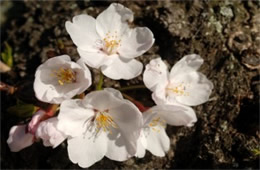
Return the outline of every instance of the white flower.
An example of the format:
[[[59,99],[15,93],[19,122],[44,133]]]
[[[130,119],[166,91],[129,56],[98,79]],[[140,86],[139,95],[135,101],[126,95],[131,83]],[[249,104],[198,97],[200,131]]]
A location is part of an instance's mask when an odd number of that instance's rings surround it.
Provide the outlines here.
[[[42,110],[38,110],[34,115],[28,125],[18,125],[14,126],[10,129],[9,136],[8,140],[7,141],[9,147],[12,152],[17,152],[33,144],[34,142],[34,135],[39,123],[46,112]]]
[[[44,102],[58,104],[65,100],[73,97],[77,94],[84,92],[91,84],[91,75],[89,70],[86,66],[81,59],[77,61],[77,63],[71,61],[70,57],[66,55],[62,55],[47,60],[47,61],[39,66],[35,74],[34,89],[36,97],[40,100]]]
[[[41,138],[43,141],[44,146],[51,146],[54,148],[58,146],[60,144],[66,139],[66,135],[65,135],[60,131],[57,128],[57,124],[58,120],[57,117],[53,117],[53,118],[48,119],[40,123],[36,131],[36,135],[35,133],[36,138]]]
[[[57,127],[60,131],[69,136],[68,141],[68,152],[70,160],[74,163],[78,163],[82,167],[88,167],[100,160],[105,156],[113,160],[122,161],[126,160],[130,157],[135,155],[136,152],[137,142],[143,122],[141,113],[134,104],[124,99],[119,91],[112,89],[106,89],[101,91],[95,91],[87,94],[83,100],[79,99],[73,100],[66,100],[61,104]]]
[[[91,16],[84,14],[73,17],[73,22],[67,21],[65,25],[67,31],[75,44],[80,55],[87,65],[96,68],[100,68],[103,74],[112,79],[131,79],[139,75],[142,72],[143,64],[133,58],[138,57],[150,49],[154,42],[153,33],[146,27],[139,27],[132,29],[129,27],[128,23],[133,21],[133,12],[129,9],[120,4],[112,3],[108,8],[98,15],[97,19],[95,19]]]
[[[197,71],[202,64],[203,60],[200,56],[195,54],[185,56],[174,65],[169,74],[167,67],[163,61],[159,58],[150,61],[150,62],[146,67],[143,77],[144,83],[146,87],[153,91],[152,97],[156,104],[172,104],[176,103],[183,104],[190,106],[195,106],[204,103],[208,100],[213,88],[212,82],[206,78],[206,76],[201,73]]]
[[[175,126],[192,126],[197,120],[195,113],[193,109],[187,106],[179,105],[158,105],[151,108],[147,111],[143,113],[144,125],[141,134],[139,138],[136,156],[140,158],[144,157],[145,153],[145,150],[149,150],[153,155],[161,157],[165,156],[165,153],[169,150],[170,146],[170,141],[165,131],[166,125],[167,124]]]

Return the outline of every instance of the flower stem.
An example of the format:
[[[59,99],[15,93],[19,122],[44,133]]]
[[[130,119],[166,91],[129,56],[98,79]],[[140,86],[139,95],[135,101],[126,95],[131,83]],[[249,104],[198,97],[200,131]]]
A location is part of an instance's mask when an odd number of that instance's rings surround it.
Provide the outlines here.
[[[139,89],[148,88],[144,85],[132,85],[134,86],[130,86],[117,89],[120,91],[124,91],[136,89]]]
[[[78,95],[76,96],[80,99],[83,99],[85,97],[85,93],[84,92]]]
[[[57,104],[54,104],[50,105],[50,106],[46,111],[46,112],[41,118],[39,122],[46,120],[54,116],[55,116],[56,111],[59,109],[59,105]]]
[[[124,97],[129,100],[131,101],[135,101],[135,99],[124,93],[122,93],[123,97]]]
[[[46,115],[50,117],[54,116],[59,106],[58,104],[55,104],[51,105],[47,111]]]
[[[102,90],[103,80],[104,77],[101,71],[100,70],[100,75],[98,85],[96,86],[96,90]]]

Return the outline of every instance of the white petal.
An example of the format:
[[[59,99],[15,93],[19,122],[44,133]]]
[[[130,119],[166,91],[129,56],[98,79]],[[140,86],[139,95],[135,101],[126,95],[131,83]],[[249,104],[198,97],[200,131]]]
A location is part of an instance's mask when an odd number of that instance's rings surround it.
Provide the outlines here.
[[[173,79],[179,74],[187,73],[191,71],[195,71],[198,70],[203,63],[203,60],[199,55],[195,54],[190,54],[192,55],[187,55],[185,56],[172,67],[170,74],[170,79]]]
[[[191,73],[183,74],[178,75],[180,76],[175,77],[175,82],[179,83],[183,83],[185,87],[185,91],[186,95],[179,95],[175,96],[176,99],[179,103],[191,106],[194,106],[199,105],[209,100],[209,97],[212,91],[213,87],[213,86],[212,82],[207,79],[206,76],[198,72],[189,72]],[[174,96],[169,96],[169,99],[173,97]]]
[[[147,147],[146,149],[150,151],[153,155],[161,157],[165,156],[165,153],[169,150],[170,146],[170,142],[169,138],[166,133],[164,127],[163,127],[159,125],[152,128],[149,128],[147,132],[146,131]]]
[[[149,64],[146,65],[146,68],[143,75],[143,80],[146,87],[153,91],[155,91],[155,89],[157,85],[163,86],[167,87],[166,86],[168,82],[168,75],[169,73],[166,64],[160,59],[162,58],[157,58],[152,60],[151,60]]]
[[[102,111],[106,110],[110,108],[114,108],[119,107],[122,103],[123,102],[114,95],[114,94],[107,90],[104,90],[100,91],[93,91],[87,94],[83,100],[84,101],[82,101],[85,106],[91,106],[91,107],[100,111]]]
[[[130,60],[126,60],[118,57],[113,59],[113,63],[107,66],[102,66],[101,69],[103,74],[108,77],[112,79],[117,80],[121,79],[128,80],[136,77],[141,74],[143,66],[142,63],[134,59]]]
[[[120,36],[126,31],[124,30],[128,30],[128,22],[132,22],[133,20],[133,12],[129,9],[120,4],[114,3],[112,3],[109,7],[100,14],[98,16],[96,20],[96,29],[101,38],[105,38],[105,37],[108,32],[112,32],[113,34],[115,31],[120,34],[118,35]]]
[[[141,55],[150,49],[154,42],[153,33],[146,27],[138,27],[134,29],[131,29],[123,35],[121,42],[121,45],[118,50],[120,56],[129,59],[137,57]]]
[[[45,147],[49,147],[53,146],[50,142],[49,140],[43,140],[43,144]],[[55,148],[54,146],[53,148]]]
[[[74,17],[73,18],[73,22],[68,21],[65,23],[65,27],[75,45],[84,50],[91,48],[95,45],[96,40],[100,38],[99,37],[97,34],[96,29],[96,20],[91,16],[85,14],[81,14]]]
[[[124,99],[120,91],[113,88],[105,88],[104,91],[107,91],[111,93],[116,97],[119,99]]]
[[[107,157],[112,160],[120,161],[124,161],[130,158],[131,156],[128,151],[126,146],[126,142],[127,142],[125,138],[121,134],[119,129],[112,129],[111,134],[108,134],[108,144],[106,156]]]
[[[82,67],[82,69],[76,69],[77,71],[77,85],[79,88],[77,94],[81,94],[82,93],[92,84],[92,80],[90,71],[86,65],[84,63],[82,59],[79,59],[76,63]]]
[[[68,135],[74,137],[82,135],[86,130],[87,120],[88,120],[94,115],[94,111],[91,109],[87,108],[83,105],[81,100],[77,99],[75,100],[67,100],[63,102],[62,103],[60,107],[60,112],[58,116],[57,130],[58,129],[59,130],[66,135]]]
[[[187,106],[176,104],[172,105],[160,105],[155,106],[148,110],[146,114],[157,113],[159,117],[166,121],[168,125],[169,124],[175,126],[193,126],[193,125],[197,120],[196,114],[192,108]]]
[[[100,133],[98,137],[96,137],[96,138],[92,136],[92,133],[86,133],[85,136],[79,136],[75,138],[68,139],[68,152],[70,160],[74,163],[77,163],[80,167],[85,168],[86,168],[92,165],[103,158],[106,153],[107,149],[107,140],[108,140],[105,134],[106,133]]]
[[[162,105],[167,104],[168,101],[166,100],[169,98],[166,98],[166,91],[165,84],[158,84],[155,88],[153,93],[152,94],[152,98],[154,102],[158,105]]]
[[[38,127],[36,132],[36,136],[37,138],[41,138],[43,140],[44,146],[51,146],[54,148],[58,146],[60,144],[66,139],[66,135],[65,135],[60,131],[57,128],[57,121],[58,121],[57,117],[53,117],[53,118],[48,119],[40,123]]]
[[[20,125],[18,126],[13,126],[10,130],[9,134],[9,138],[8,138],[7,142],[11,151],[13,152],[17,152],[33,144],[33,140],[34,136],[32,134],[28,133],[26,133],[26,125]]]
[[[79,59],[78,59],[76,63],[81,66],[83,70],[88,70],[88,74],[87,72],[89,78],[89,76],[91,76],[90,72],[88,68],[84,62],[85,61],[81,58]]]
[[[89,66],[94,68],[98,68],[103,65],[110,65],[108,64],[112,63],[113,56],[108,56],[104,53],[102,53],[102,52],[98,50],[91,51],[87,51],[81,50],[79,47],[77,50],[79,54],[85,63]]]
[[[147,140],[144,135],[143,130],[141,130],[141,132],[137,142],[137,151],[135,156],[139,158],[143,158],[145,156],[147,145]]]
[[[120,131],[122,136],[125,140],[125,145],[128,152],[131,156],[134,156],[136,152],[137,145],[137,141],[140,135],[140,132],[143,125],[143,121],[141,112],[138,109],[135,105],[130,102],[126,100],[122,100],[121,102],[122,102],[120,106],[109,109],[109,113],[118,127]]]
[[[54,89],[54,86],[50,84],[47,84],[43,83],[40,77],[38,70],[36,72],[37,75],[35,75],[34,86],[34,90],[36,98],[41,101],[46,102],[53,103],[57,103],[55,102],[60,103],[57,101],[53,101],[52,96],[56,96],[57,94],[58,93],[54,90],[52,90],[52,91],[48,93],[49,92],[45,89]]]
[[[58,56],[51,58],[46,61],[46,65],[47,64],[50,66],[53,62],[57,63],[55,62],[62,62],[63,63],[71,61],[71,60],[70,56],[66,55],[62,55]]]

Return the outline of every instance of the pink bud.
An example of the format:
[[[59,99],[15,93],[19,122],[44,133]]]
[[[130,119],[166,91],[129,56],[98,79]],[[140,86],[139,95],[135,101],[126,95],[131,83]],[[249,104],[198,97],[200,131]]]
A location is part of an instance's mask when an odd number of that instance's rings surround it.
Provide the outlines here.
[[[31,134],[26,132],[26,125],[19,125],[17,126],[13,126],[10,130],[9,134],[9,138],[8,138],[7,142],[11,151],[13,152],[17,152],[33,144],[34,135]]]
[[[37,138],[41,138],[43,141],[44,146],[51,146],[54,148],[56,147],[65,140],[66,136],[61,132],[57,129],[57,124],[58,120],[57,117],[52,117],[54,118],[51,118],[41,122],[38,127],[35,135],[36,135]]]
[[[38,110],[34,115],[28,125],[28,132],[34,135],[40,122],[42,117],[46,114],[46,112],[42,110]]]

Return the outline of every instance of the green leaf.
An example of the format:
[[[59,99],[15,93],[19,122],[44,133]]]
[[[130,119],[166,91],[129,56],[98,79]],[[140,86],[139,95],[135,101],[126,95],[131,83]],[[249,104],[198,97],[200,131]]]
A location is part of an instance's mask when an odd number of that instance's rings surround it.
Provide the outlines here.
[[[3,62],[9,66],[10,67],[14,66],[13,65],[13,60],[12,49],[8,43],[7,42],[3,43],[5,44],[5,47],[4,52],[1,53],[1,55]]]
[[[7,111],[8,112],[11,114],[13,114],[19,117],[29,117],[33,115],[36,111],[39,108],[37,107],[32,104],[17,104],[19,105],[15,105],[8,108]]]

